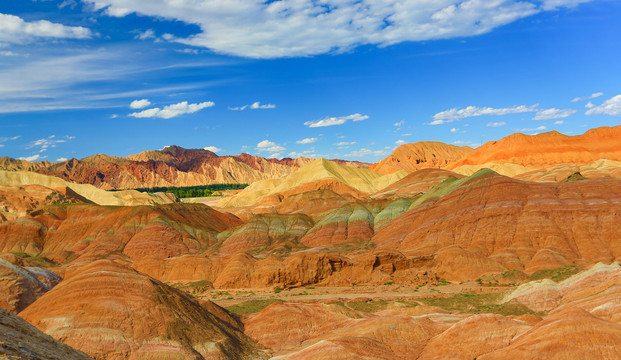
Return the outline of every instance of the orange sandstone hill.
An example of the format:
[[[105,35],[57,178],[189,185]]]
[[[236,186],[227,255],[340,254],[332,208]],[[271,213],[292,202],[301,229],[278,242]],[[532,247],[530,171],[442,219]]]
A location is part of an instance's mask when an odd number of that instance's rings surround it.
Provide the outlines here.
[[[74,159],[56,163],[48,162],[31,162],[6,157],[0,158],[0,170],[15,171],[30,171],[58,177],[68,181],[83,184],[90,184],[103,189],[125,189],[147,187],[174,186],[191,186],[218,183],[252,183],[260,180],[278,178],[289,174],[314,160],[307,158],[299,158],[295,159],[285,158],[281,160],[264,158],[247,154],[235,156],[219,156],[210,151],[201,149],[185,149],[178,146],[169,146],[159,151],[147,151],[126,157],[115,157],[104,155],[95,155],[80,160]],[[366,168],[368,164],[352,161],[334,160],[340,163],[352,166]]]
[[[426,168],[444,168],[471,153],[473,149],[467,146],[461,147],[434,141],[423,141],[399,146],[391,155],[370,167],[369,169],[383,174],[387,174],[402,170],[410,172]]]
[[[70,268],[66,279],[18,315],[49,335],[85,352],[95,358],[108,360],[123,359],[261,359],[267,358],[258,345],[244,334],[235,320],[211,301],[202,306],[188,295],[123,265],[109,260],[100,260],[76,269]]]
[[[536,135],[527,135],[519,133],[513,134],[497,141],[488,142],[461,159],[445,167],[450,170],[457,169],[463,165],[503,164],[507,163],[520,165],[532,169],[545,169],[560,164],[585,165],[604,158],[610,160],[621,161],[621,126],[614,127],[603,127],[592,129],[581,135],[569,136],[553,131]]]

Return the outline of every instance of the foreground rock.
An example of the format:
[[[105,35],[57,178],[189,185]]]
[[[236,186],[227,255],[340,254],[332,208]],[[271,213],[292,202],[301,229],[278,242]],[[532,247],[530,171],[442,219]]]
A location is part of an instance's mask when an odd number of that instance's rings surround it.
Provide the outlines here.
[[[47,335],[17,316],[0,309],[0,359],[47,360],[87,360],[92,358],[85,354],[53,339],[51,336]]]
[[[61,278],[55,274],[42,268],[17,266],[5,260],[0,258],[0,307],[13,313],[17,313],[24,309],[49,290],[59,282]]]
[[[244,335],[233,319],[224,319],[217,317],[185,294],[147,276],[112,261],[102,260],[80,268],[68,270],[66,279],[22,312],[20,316],[46,333],[98,359],[260,359],[266,357],[254,342]],[[229,316],[221,311],[220,316]]]

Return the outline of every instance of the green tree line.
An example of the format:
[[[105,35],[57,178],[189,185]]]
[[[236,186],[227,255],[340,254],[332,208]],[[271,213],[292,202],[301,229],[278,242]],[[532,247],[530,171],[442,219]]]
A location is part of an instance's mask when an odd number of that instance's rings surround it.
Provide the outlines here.
[[[172,193],[179,198],[205,197],[210,196],[216,191],[244,189],[249,184],[212,184],[208,185],[204,185],[184,187],[161,187],[139,188],[133,189],[141,192],[152,193],[161,192]]]

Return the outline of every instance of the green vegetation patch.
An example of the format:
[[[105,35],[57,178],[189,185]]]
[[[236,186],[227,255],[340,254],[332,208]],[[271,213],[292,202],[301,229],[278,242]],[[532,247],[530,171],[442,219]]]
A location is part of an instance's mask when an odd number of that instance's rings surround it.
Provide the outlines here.
[[[427,305],[439,307],[451,311],[456,311],[464,313],[488,313],[499,314],[505,316],[513,315],[517,316],[527,314],[538,314],[519,302],[513,301],[499,304],[504,297],[505,292],[497,292],[499,293],[481,294],[465,293],[443,298],[424,298],[419,301]]]
[[[243,314],[241,315],[251,314],[259,312],[264,309],[268,306],[275,303],[282,303],[285,301],[278,299],[266,299],[264,300],[251,300],[247,301],[227,307],[226,308],[228,311],[234,314]]]
[[[579,267],[575,265],[568,265],[552,269],[542,270],[537,271],[530,276],[530,281],[545,279],[550,279],[556,282],[560,282],[581,271]]]
[[[348,302],[347,305],[350,308],[354,310],[370,313],[386,309],[389,303],[385,300],[373,300],[371,301],[364,301]]]
[[[215,191],[234,190],[238,190],[246,188],[249,184],[210,184],[208,185],[204,185],[184,187],[162,187],[140,188],[132,189],[137,191],[151,193],[161,192],[173,194],[179,198],[184,198],[207,197],[212,195]]]

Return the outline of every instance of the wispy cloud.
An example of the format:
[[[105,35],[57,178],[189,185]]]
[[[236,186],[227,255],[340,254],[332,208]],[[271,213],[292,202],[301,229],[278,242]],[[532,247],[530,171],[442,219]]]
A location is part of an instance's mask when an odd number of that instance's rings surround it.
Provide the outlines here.
[[[216,104],[211,101],[199,103],[190,104],[186,101],[184,101],[179,103],[166,106],[163,108],[153,108],[129,114],[129,116],[137,118],[159,118],[168,119],[182,115],[187,114],[194,113],[206,108],[212,107]]]
[[[369,115],[364,115],[357,113],[351,115],[339,117],[327,117],[321,120],[313,121],[308,121],[303,124],[311,128],[320,127],[325,127],[330,126],[341,125],[345,123],[349,120],[351,120],[355,122],[365,120],[369,118]]]
[[[577,97],[571,100],[571,102],[577,102],[585,100],[594,99],[598,97],[602,96],[605,94],[602,92],[596,92],[589,96],[583,97]]]
[[[186,38],[169,37],[169,41],[174,41],[194,46],[208,48],[218,53],[255,58],[271,58],[305,56],[346,51],[360,45],[371,45],[386,46],[407,41],[420,41],[455,38],[481,35],[499,27],[544,11],[552,11],[562,7],[571,7],[590,0],[546,0],[542,3],[522,0],[500,0],[496,1],[466,0],[420,1],[415,0],[359,1],[316,1],[312,0],[282,1],[261,1],[249,0],[227,1],[195,1],[191,0],[159,1],[156,6],[145,6],[142,0],[98,0],[93,2],[95,9],[103,11],[107,15],[121,17],[135,12],[147,16],[178,20],[188,24],[196,24],[202,31]]]
[[[361,148],[360,150],[356,150],[349,153],[350,154],[345,154],[345,156],[350,157],[358,157],[377,156],[384,156],[388,153],[384,150],[372,150],[365,148]]]
[[[296,144],[308,144],[313,143],[317,141],[317,138],[304,138],[304,139],[296,141]]]
[[[567,118],[578,111],[571,109],[561,109],[551,108],[549,109],[539,110],[533,118],[533,120],[548,120],[562,118]]]
[[[516,129],[515,131],[521,132],[525,132],[542,131],[547,129],[547,127],[545,126],[538,126],[540,127],[532,128],[528,128]]]
[[[261,103],[257,101],[249,105],[246,105],[234,107],[229,107],[229,110],[238,111],[242,111],[246,109],[258,110],[259,109],[275,109],[277,105],[273,104],[261,104]]]
[[[485,125],[488,127],[500,127],[506,125],[506,122],[490,122]]]
[[[598,106],[593,105],[590,109],[586,111],[585,115],[593,115],[600,114],[621,117],[621,94],[613,97],[607,100],[602,104]]]
[[[521,113],[533,112],[537,111],[538,104],[530,106],[522,105],[513,106],[502,108],[482,107],[470,106],[460,109],[454,108],[438,113],[433,116],[433,121],[428,125],[438,125],[446,123],[450,123],[456,120],[467,118],[489,115],[490,116],[498,116]]]
[[[30,143],[26,147],[26,149],[36,149],[40,153],[47,151],[50,148],[56,148],[57,144],[64,143],[75,138],[74,136],[66,136],[62,138],[58,138],[54,135],[49,136],[49,137],[36,140]]]

